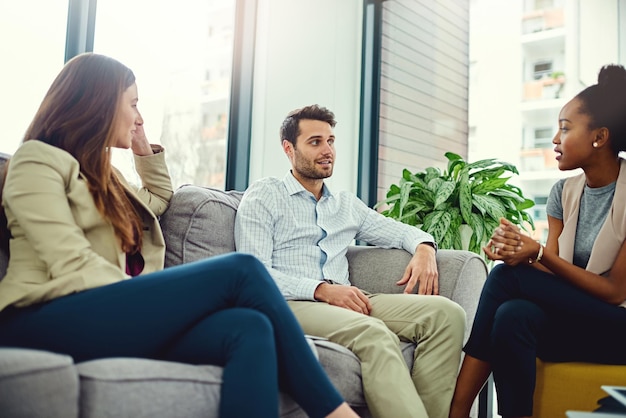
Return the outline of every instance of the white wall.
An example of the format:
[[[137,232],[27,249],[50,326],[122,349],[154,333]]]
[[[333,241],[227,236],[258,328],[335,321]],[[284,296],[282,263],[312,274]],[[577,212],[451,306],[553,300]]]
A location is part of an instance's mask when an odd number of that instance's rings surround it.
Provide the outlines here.
[[[580,15],[579,26],[579,44],[580,52],[579,56],[580,80],[584,86],[595,84],[599,70],[604,65],[619,62],[619,41],[618,24],[619,20],[618,7],[618,0],[601,0],[592,2],[586,1],[578,1]]]
[[[520,18],[523,5],[521,1],[482,0],[473,2],[470,8],[470,60],[473,64],[469,90],[469,125],[477,128],[468,155],[468,160],[473,161],[485,158],[500,158],[514,164],[518,164],[520,143],[521,119],[519,111],[523,62],[522,58]]]
[[[334,191],[345,190],[356,191],[358,164],[358,139],[361,59],[361,44],[363,0],[259,0],[257,27],[251,144],[250,182],[266,176],[283,177],[290,167],[279,141],[279,127],[287,113],[296,108],[316,103],[334,111],[338,123],[335,128],[337,157],[334,173],[328,184]]]

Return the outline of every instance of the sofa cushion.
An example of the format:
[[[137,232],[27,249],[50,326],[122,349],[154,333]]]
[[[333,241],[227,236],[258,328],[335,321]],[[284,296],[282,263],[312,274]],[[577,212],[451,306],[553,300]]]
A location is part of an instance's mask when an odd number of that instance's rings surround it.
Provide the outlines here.
[[[173,362],[132,358],[112,358],[89,361],[77,365],[81,383],[80,409],[81,417],[88,418],[149,417],[158,418],[184,417],[189,418],[199,417],[219,418],[218,410],[222,378],[222,367],[203,365],[196,366]],[[281,394],[280,401],[281,417],[305,417],[304,413],[290,397]]]
[[[71,357],[44,351],[24,349],[0,348],[0,415],[15,418],[25,417],[32,418],[65,418],[78,417],[78,376]]]
[[[235,251],[234,236],[234,226],[236,210],[244,192],[234,191],[227,191],[191,185],[184,185],[179,188],[173,196],[168,209],[161,217],[161,225],[165,237],[166,247],[165,267],[172,266],[190,262],[221,254]]]
[[[221,383],[222,369],[216,366],[196,366],[171,362],[132,358],[110,358],[90,361],[78,364],[81,386],[80,403],[81,417],[113,417],[218,417],[219,396]]]

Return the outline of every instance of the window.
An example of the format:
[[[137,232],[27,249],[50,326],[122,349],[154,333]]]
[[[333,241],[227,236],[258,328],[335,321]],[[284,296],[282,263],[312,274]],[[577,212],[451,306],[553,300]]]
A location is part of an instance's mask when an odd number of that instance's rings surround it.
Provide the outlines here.
[[[534,64],[533,69],[533,79],[538,80],[550,75],[552,72],[552,68],[553,64],[552,61],[539,61]]]
[[[532,209],[532,214],[533,220],[538,221],[543,221],[547,220],[546,209],[547,201],[549,196],[535,196],[534,201],[535,205]]]
[[[139,93],[139,108],[145,120],[145,129],[150,141],[162,144],[167,150],[166,158],[175,187],[186,183],[221,188],[225,188],[226,155],[236,0],[183,0],[176,2],[110,0],[98,3],[94,41],[94,52],[106,54],[120,60],[135,72]],[[129,152],[117,153],[113,161],[132,181],[132,157]]]
[[[554,135],[552,127],[544,127],[542,128],[536,128],[534,131],[534,148],[550,148],[552,145],[552,140]]]
[[[54,78],[63,66],[68,9],[68,0],[39,1],[34,12],[32,2],[5,1],[0,3],[0,55],[2,59],[2,77],[0,77],[0,114],[4,116],[0,128],[0,151],[12,154],[18,147],[27,128]]]
[[[534,6],[535,10],[542,10],[549,9],[554,7],[554,0],[534,0]]]
[[[554,7],[554,0],[526,0],[524,4],[524,7],[525,11],[532,11],[550,9]]]

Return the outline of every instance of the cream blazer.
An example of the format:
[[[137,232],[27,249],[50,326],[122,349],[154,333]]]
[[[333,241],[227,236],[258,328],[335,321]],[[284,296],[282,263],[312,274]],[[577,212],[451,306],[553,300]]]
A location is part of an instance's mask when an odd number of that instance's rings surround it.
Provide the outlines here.
[[[594,243],[586,269],[599,275],[607,275],[613,265],[621,247],[626,239],[626,160],[620,159],[620,171],[616,183],[615,191],[610,210],[602,226]],[[567,179],[564,184],[562,194],[563,220],[563,230],[558,238],[559,248],[559,256],[571,263],[573,259],[574,244],[578,220],[580,201],[586,181],[584,173]],[[620,305],[626,308],[626,300]]]
[[[0,310],[10,305],[21,307],[127,279],[125,255],[110,223],[98,212],[77,160],[67,152],[38,140],[31,140],[22,144],[11,159],[3,191],[3,203],[12,237],[10,241],[10,257],[6,275],[0,283]],[[142,254],[146,263],[142,274],[163,269],[165,245],[157,217],[165,211],[173,193],[170,177],[166,166],[163,151],[149,156],[135,157],[136,169],[143,182],[143,187],[137,189],[127,183],[118,171],[120,179],[140,210],[144,230]],[[153,145],[155,153],[161,148]]]

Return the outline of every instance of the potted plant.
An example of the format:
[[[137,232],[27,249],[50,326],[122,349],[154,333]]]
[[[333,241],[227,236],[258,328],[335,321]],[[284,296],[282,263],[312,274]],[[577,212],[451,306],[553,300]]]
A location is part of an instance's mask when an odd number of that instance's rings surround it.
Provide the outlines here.
[[[432,235],[440,248],[451,249],[466,249],[480,254],[502,216],[527,231],[530,226],[534,231],[534,223],[530,215],[525,210],[534,206],[534,202],[524,196],[520,188],[507,183],[513,174],[520,174],[514,165],[494,159],[486,159],[468,163],[455,153],[447,152],[448,165],[446,171],[442,172],[439,168],[429,167],[422,171],[413,173],[405,168],[399,184],[392,184],[384,200],[376,204],[375,208],[387,206],[382,214],[408,224],[418,226]],[[463,228],[467,229],[469,237],[464,240],[461,232]]]

